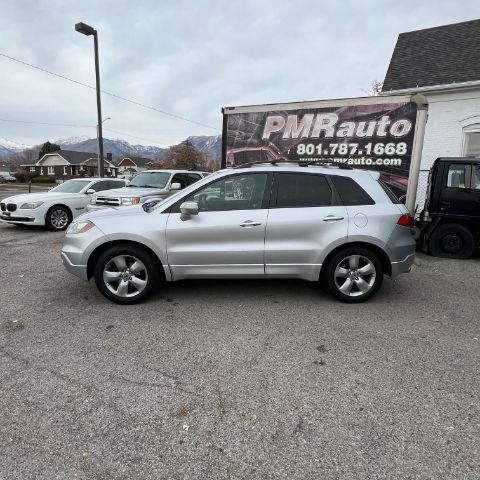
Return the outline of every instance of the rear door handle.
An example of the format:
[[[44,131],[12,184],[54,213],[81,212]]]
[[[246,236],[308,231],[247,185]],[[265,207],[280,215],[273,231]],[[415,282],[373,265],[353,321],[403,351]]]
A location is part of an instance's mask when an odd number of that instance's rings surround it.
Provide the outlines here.
[[[241,227],[249,227],[260,226],[263,224],[260,222],[256,222],[252,220],[247,220],[240,224]]]
[[[331,222],[343,220],[344,218],[343,216],[339,216],[329,215],[325,217],[324,216],[323,221],[327,222]]]

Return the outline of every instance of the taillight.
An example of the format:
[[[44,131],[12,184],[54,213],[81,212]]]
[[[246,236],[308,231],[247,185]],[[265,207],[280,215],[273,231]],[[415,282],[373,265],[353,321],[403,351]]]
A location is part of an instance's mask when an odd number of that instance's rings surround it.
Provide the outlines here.
[[[401,226],[408,227],[414,226],[413,225],[414,218],[411,215],[405,214],[398,219],[397,224]]]

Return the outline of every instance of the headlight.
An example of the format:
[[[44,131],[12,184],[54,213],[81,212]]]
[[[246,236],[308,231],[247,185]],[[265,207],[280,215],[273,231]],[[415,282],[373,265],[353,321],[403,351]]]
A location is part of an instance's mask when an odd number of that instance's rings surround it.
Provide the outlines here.
[[[86,220],[84,221],[80,221],[72,223],[71,223],[66,232],[66,234],[78,234],[87,232],[89,230],[95,226],[92,221]]]
[[[92,205],[96,204],[96,197],[92,195],[91,199],[90,200],[90,204],[94,204]]]
[[[21,205],[20,209],[33,209],[37,208],[43,204],[45,202],[40,201],[38,202],[28,202]]]
[[[128,197],[124,197],[122,198],[121,199],[121,204],[124,205],[136,205],[140,203],[140,198],[138,197],[134,197],[132,198]]]

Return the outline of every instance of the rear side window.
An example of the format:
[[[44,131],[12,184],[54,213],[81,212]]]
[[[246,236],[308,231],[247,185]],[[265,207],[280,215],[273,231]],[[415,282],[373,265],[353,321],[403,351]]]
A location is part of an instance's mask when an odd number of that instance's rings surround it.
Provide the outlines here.
[[[355,181],[349,177],[337,176],[330,176],[330,177],[344,206],[370,205],[374,205],[375,203],[368,193]]]
[[[390,199],[394,204],[400,204],[402,203],[398,198],[383,181],[379,180],[378,182],[379,184]]]
[[[314,207],[331,205],[331,190],[325,176],[308,174],[295,174],[279,173],[278,188],[276,205],[278,208],[299,207]]]

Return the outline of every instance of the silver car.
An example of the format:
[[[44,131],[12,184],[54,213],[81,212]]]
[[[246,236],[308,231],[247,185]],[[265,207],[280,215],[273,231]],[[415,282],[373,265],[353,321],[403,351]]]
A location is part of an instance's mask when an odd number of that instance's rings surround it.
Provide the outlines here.
[[[189,278],[296,278],[323,283],[338,300],[353,303],[365,301],[380,288],[384,274],[393,277],[410,270],[415,254],[415,244],[411,231],[412,218],[407,210],[381,182],[377,172],[323,167],[289,166],[279,164],[218,171],[161,202],[148,202],[142,205],[87,213],[78,218],[67,230],[61,255],[66,269],[84,280],[94,278],[99,291],[112,302],[130,304],[142,301],[163,281],[174,281]]]

